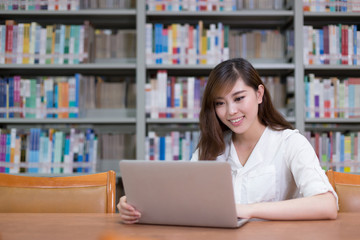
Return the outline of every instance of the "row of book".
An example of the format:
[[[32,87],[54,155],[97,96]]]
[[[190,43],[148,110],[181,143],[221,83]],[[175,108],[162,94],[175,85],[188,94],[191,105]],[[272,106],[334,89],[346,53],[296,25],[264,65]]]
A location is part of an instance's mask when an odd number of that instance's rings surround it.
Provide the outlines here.
[[[73,118],[84,117],[83,110],[90,109],[113,109],[136,108],[136,87],[135,80],[130,77],[94,76],[85,76],[78,73],[73,76],[41,77],[27,78],[16,76],[0,78],[0,118],[35,118],[39,119],[50,118]]]
[[[0,118],[77,118],[79,111],[79,96],[80,80],[79,75],[75,75],[75,77],[46,77],[32,78],[30,79],[19,76],[4,78],[0,78]]]
[[[190,160],[193,153],[196,149],[197,144],[199,140],[199,131],[173,131],[166,133],[162,134],[154,131],[149,131],[146,138],[145,147],[145,160],[162,160],[166,161],[181,160]]]
[[[329,64],[352,65],[360,65],[360,32],[357,28],[357,25],[349,25],[340,24],[336,25],[327,25],[320,29],[316,29],[312,26],[303,26],[304,51],[304,64]]]
[[[94,0],[0,0],[0,10],[33,10],[63,11],[74,11],[82,9],[126,9],[135,7],[135,0],[100,0],[102,1]]]
[[[185,77],[168,76],[167,70],[159,70],[155,76],[151,76],[149,80],[145,85],[145,102],[146,116],[151,119],[164,118],[180,118],[197,119],[199,115],[203,93],[207,82],[207,77],[197,77],[193,76]],[[268,90],[272,98],[273,103],[276,108],[286,115],[290,106],[288,103],[289,99],[288,95],[293,95],[294,91],[295,80],[293,76],[289,76],[284,80],[277,76],[262,76],[261,78]]]
[[[360,12],[360,0],[303,0],[303,10],[306,12]]]
[[[207,77],[168,77],[167,70],[159,70],[155,77],[149,79],[149,82],[145,84],[145,105],[147,117],[154,119],[161,118],[186,118],[193,119],[199,117],[202,95],[207,81]]]
[[[84,25],[64,25],[62,24],[42,26],[35,22],[27,23],[21,23],[17,24],[14,20],[6,20],[5,25],[0,25],[0,64],[76,64],[89,62],[93,61],[92,53],[94,42],[93,29],[88,21],[84,21]]]
[[[245,9],[277,9],[275,10],[283,9],[284,5],[284,0],[266,0],[268,1],[260,0],[174,0],[147,0],[146,3],[147,10],[152,11],[205,11],[209,12],[214,11],[235,11]]]
[[[100,29],[96,29],[95,34],[95,60],[104,59],[136,59],[136,30],[120,30]]]
[[[307,75],[309,76],[305,76],[305,108],[307,118],[360,118],[360,78],[352,78],[340,79],[336,77],[328,78],[319,78],[312,74]]]
[[[305,135],[312,145],[319,159],[321,164],[324,168],[326,170],[331,168],[336,171],[345,172],[359,172],[360,168],[360,156],[359,152],[360,148],[360,143],[359,139],[360,135],[360,132],[354,132],[344,133],[336,131],[330,131],[328,132],[305,132]]]
[[[215,64],[225,60],[229,59],[229,46],[228,42],[229,36],[229,26],[225,26],[220,22],[217,24],[210,24],[208,29],[206,29],[202,21],[199,21],[197,25],[195,26],[188,24],[173,24],[166,26],[161,23],[146,23],[146,64]]]
[[[285,44],[286,42],[285,35],[281,33],[277,30],[262,30],[248,31],[230,30],[229,38],[230,58],[242,57],[250,60],[253,59],[272,59],[283,60],[285,55]]]
[[[70,129],[70,133],[53,129],[48,129],[32,128],[27,131],[21,131],[15,128],[9,129],[0,129],[0,172],[11,173],[27,172],[32,173],[62,173],[85,172],[95,172],[95,168],[97,159],[97,148],[98,141],[93,129],[88,129],[85,131],[79,131],[73,128]]]

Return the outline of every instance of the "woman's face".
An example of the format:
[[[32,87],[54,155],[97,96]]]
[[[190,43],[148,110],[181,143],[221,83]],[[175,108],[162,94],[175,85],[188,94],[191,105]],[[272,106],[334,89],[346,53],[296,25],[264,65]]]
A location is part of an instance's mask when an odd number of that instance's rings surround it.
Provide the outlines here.
[[[215,99],[215,110],[218,118],[236,134],[243,134],[254,125],[259,124],[258,115],[258,106],[262,101],[264,90],[263,85],[259,85],[257,92],[251,87],[246,85],[244,81],[240,77],[231,90],[231,91],[227,93],[223,93]]]

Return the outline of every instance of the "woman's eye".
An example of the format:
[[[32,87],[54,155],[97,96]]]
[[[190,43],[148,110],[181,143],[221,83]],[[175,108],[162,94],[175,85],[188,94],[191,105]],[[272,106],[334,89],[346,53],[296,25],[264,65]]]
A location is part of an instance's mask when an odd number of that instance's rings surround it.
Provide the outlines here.
[[[223,102],[215,102],[215,106],[219,106],[223,105]]]
[[[241,96],[243,97],[239,97],[235,98],[235,100],[236,102],[241,100],[245,97]]]

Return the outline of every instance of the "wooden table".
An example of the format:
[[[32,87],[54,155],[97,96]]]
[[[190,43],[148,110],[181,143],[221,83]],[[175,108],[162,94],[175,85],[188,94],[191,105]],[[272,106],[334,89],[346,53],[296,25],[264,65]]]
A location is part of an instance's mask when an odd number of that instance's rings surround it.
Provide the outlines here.
[[[80,240],[84,239],[89,240],[105,240],[104,234],[112,233],[107,236],[117,236],[114,238],[106,238],[106,240],[124,239],[136,237],[142,239],[206,240],[219,239],[230,240],[234,239],[245,240],[264,239],[268,240],[295,239],[303,239],[310,240],[314,239],[337,240],[351,240],[360,239],[360,213],[340,213],[337,220],[311,221],[262,221],[250,222],[238,229],[207,228],[201,227],[164,226],[152,225],[127,225],[121,224],[118,214],[49,214],[15,213],[0,213],[0,240],[24,240],[28,239],[49,240],[54,240],[61,239],[66,240],[73,239]]]

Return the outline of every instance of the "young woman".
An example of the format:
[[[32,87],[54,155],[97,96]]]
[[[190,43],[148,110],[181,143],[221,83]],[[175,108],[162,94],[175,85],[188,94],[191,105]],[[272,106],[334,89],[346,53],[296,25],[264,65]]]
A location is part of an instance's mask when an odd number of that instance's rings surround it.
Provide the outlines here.
[[[240,58],[225,61],[216,66],[211,72],[203,96],[199,122],[201,135],[197,151],[193,154],[192,161],[207,160],[226,161],[230,163],[232,169],[234,190],[237,207],[237,215],[241,218],[259,218],[273,220],[300,220],[323,219],[337,219],[337,196],[320,166],[319,161],[312,147],[305,137],[296,130],[278,113],[272,104],[270,96],[256,71],[249,62]],[[118,206],[123,222],[128,223],[136,223],[142,214],[126,203],[126,197],[122,197]]]

